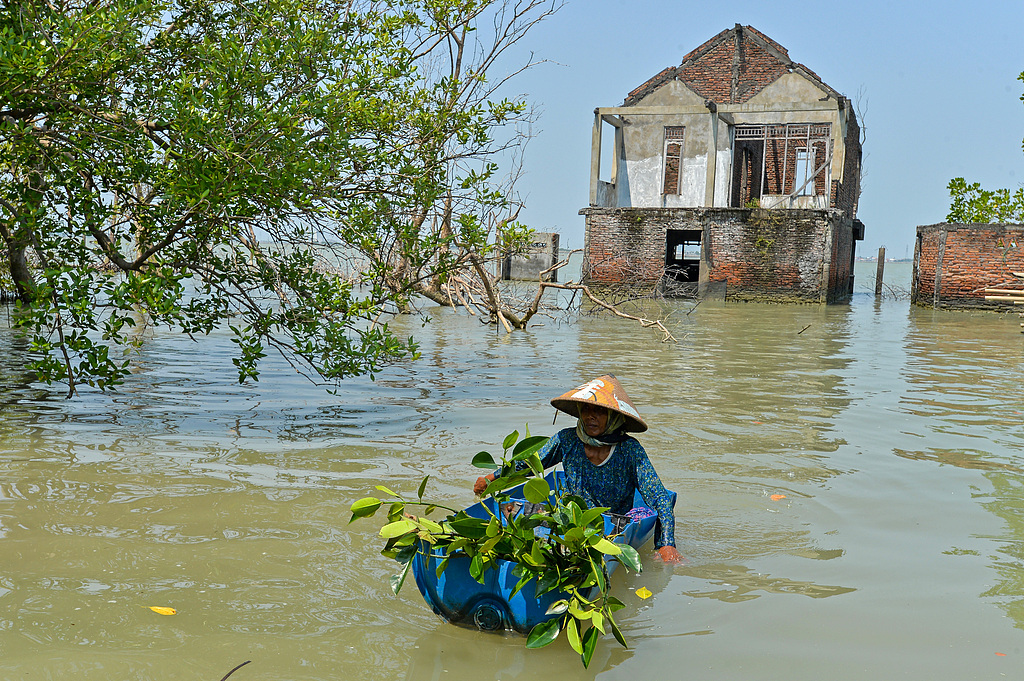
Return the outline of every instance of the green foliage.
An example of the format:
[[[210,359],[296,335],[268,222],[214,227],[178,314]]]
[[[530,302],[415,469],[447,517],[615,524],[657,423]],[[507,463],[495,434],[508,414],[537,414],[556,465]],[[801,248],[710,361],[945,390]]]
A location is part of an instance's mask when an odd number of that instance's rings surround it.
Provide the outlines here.
[[[525,102],[495,97],[485,78],[497,55],[472,63],[473,38],[483,26],[506,48],[547,11],[535,0],[507,9],[502,2],[415,0],[108,0],[104,2],[11,0],[0,9],[0,241],[22,304],[17,323],[32,340],[31,367],[43,381],[112,388],[129,373],[130,351],[141,343],[137,326],[166,325],[192,334],[232,325],[239,381],[257,379],[259,362],[273,348],[316,380],[335,381],[417,355],[413,340],[397,338],[380,317],[405,305],[419,281],[464,266],[452,249],[459,240],[479,249],[489,249],[487,214],[509,201],[494,185],[500,150],[509,146],[496,132],[524,118]]]
[[[946,217],[946,222],[961,224],[1012,223],[1024,223],[1024,188],[1019,188],[1013,193],[1008,189],[982,190],[980,183],[968,184],[964,178],[958,177],[951,180],[946,188],[950,191],[951,203],[950,210]],[[1024,71],[1017,78],[1024,83]],[[1024,151],[1024,140],[1022,140],[1022,151]],[[1020,99],[1024,102],[1024,94]]]
[[[959,177],[951,180],[948,187],[952,201],[949,212],[946,217],[946,222],[959,224],[1014,223],[1024,223],[1024,187],[1011,194],[1010,189],[982,190],[980,183],[967,184],[964,178]]]
[[[404,567],[390,580],[396,595],[404,582],[417,551],[441,549],[446,557],[437,568],[439,577],[448,567],[451,555],[464,555],[470,558],[470,575],[482,584],[488,570],[497,569],[501,560],[517,563],[513,574],[520,577],[513,594],[533,582],[537,598],[550,592],[564,594],[547,612],[554,617],[535,626],[527,637],[527,648],[549,646],[563,630],[571,647],[588,667],[600,635],[611,632],[623,647],[627,644],[612,614],[624,605],[609,593],[608,560],[613,558],[638,573],[642,568],[638,554],[630,545],[615,543],[604,532],[604,508],[589,508],[580,497],[552,490],[545,478],[538,452],[548,438],[527,435],[521,439],[517,430],[504,438],[500,474],[488,486],[484,494],[494,500],[496,509],[509,500],[508,490],[523,484],[526,500],[544,507],[539,512],[499,517],[488,510],[489,518],[473,518],[464,511],[447,510],[451,513],[440,522],[405,514],[408,506],[427,506],[426,516],[433,510],[444,506],[423,500],[427,477],[420,484],[415,502],[382,486],[376,487],[389,498],[367,497],[352,504],[350,521],[371,516],[386,507],[388,521],[379,532],[386,542],[381,554],[395,559]],[[490,453],[482,452],[474,456],[473,465],[490,468],[496,463]],[[535,532],[542,525],[550,531]],[[517,461],[526,467],[516,471]]]

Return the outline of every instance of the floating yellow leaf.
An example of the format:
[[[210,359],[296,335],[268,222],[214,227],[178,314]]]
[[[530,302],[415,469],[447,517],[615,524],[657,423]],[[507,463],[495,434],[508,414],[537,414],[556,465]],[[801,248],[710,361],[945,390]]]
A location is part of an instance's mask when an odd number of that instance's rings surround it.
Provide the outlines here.
[[[785,496],[787,495],[780,494],[772,494],[769,498],[773,501],[777,501],[788,498]]]
[[[150,606],[149,609],[158,614],[167,616],[174,615],[177,613],[176,609],[170,607],[160,606]]]
[[[653,595],[651,591],[645,587],[640,587],[642,588],[637,589],[635,593],[639,598],[644,599],[650,598]]]

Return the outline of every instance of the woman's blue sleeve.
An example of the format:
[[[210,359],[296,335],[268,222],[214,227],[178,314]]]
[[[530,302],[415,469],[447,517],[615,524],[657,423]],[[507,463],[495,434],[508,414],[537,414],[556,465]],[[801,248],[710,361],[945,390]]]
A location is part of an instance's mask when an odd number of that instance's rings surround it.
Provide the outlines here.
[[[564,452],[564,448],[562,445],[562,435],[564,431],[558,431],[555,435],[551,436],[545,445],[538,451],[538,455],[545,470],[554,466],[562,461]]]
[[[666,545],[675,546],[674,532],[675,524],[674,511],[670,496],[661,481],[642,446],[638,446],[636,469],[637,486],[646,503],[659,514],[660,530],[658,535],[655,539],[655,549]]]

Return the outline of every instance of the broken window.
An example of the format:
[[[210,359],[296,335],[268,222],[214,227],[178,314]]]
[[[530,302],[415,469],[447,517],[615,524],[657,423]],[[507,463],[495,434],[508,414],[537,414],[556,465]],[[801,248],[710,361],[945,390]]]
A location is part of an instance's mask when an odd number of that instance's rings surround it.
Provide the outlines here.
[[[684,126],[665,126],[664,153],[664,173],[663,194],[679,194],[681,174]]]
[[[797,195],[810,195],[814,194],[815,184],[813,181],[814,161],[814,152],[813,148],[798,148],[796,151],[796,170],[794,180],[795,190],[792,192]]]
[[[752,201],[760,201],[766,196],[783,197],[826,195],[829,189],[832,154],[831,124],[736,125],[734,131],[732,184],[730,205],[741,208]],[[776,199],[772,205],[780,205]]]

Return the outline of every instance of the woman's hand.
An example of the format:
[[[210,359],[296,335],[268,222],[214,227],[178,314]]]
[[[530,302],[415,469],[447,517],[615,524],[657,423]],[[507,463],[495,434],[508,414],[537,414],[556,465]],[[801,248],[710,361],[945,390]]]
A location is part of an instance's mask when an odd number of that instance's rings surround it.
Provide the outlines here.
[[[687,562],[674,546],[667,545],[656,549],[656,553],[661,560],[667,563],[676,564],[681,564]]]
[[[473,490],[476,495],[482,495],[485,491],[489,483],[495,479],[491,474],[486,476],[478,477],[474,485]]]

